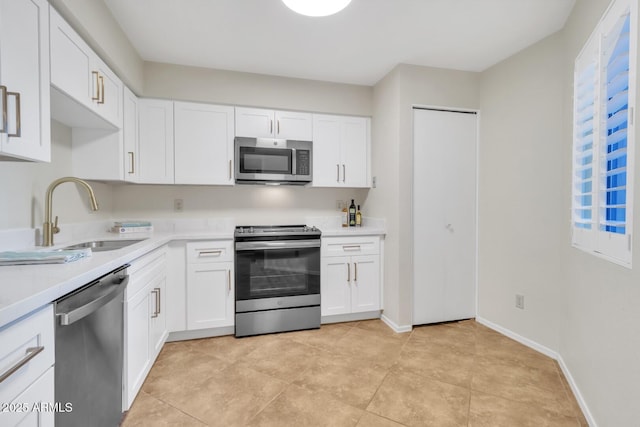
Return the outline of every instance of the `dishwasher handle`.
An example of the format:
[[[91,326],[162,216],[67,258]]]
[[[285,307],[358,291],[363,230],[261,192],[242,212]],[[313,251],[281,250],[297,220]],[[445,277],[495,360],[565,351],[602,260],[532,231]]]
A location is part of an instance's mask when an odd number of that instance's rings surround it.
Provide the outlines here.
[[[63,305],[57,302],[56,309],[56,316],[60,319],[59,324],[63,326],[68,326],[85,317],[91,314],[114,299],[120,294],[122,294],[129,281],[129,275],[117,276],[115,274],[106,277],[88,286],[82,291],[66,299]]]

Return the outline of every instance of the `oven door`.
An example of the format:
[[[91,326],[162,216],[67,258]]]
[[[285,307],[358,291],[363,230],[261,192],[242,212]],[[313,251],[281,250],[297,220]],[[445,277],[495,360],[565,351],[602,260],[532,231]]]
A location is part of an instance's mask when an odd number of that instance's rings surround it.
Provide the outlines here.
[[[237,308],[260,309],[269,301],[280,307],[290,306],[287,301],[301,301],[318,299],[320,292],[320,239],[313,240],[292,240],[241,242],[236,242],[236,294]]]

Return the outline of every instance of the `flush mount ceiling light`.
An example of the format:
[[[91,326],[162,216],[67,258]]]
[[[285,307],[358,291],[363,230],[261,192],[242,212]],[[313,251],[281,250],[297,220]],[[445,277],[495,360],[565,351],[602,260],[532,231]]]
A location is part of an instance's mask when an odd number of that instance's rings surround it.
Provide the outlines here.
[[[286,6],[297,13],[308,16],[317,17],[329,16],[343,10],[352,0],[282,0]]]

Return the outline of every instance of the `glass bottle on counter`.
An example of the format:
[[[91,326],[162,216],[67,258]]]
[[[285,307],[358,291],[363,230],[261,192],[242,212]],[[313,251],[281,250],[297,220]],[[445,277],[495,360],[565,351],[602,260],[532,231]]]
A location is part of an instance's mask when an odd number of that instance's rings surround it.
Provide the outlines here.
[[[361,225],[362,227],[362,216],[360,208],[360,205],[357,205],[356,220],[356,226],[360,227]]]
[[[346,203],[342,210],[342,227],[346,227],[348,226],[349,218],[349,214],[346,205]]]
[[[355,226],[356,224],[356,206],[354,202],[354,199],[351,199],[351,203],[349,207],[349,226]]]

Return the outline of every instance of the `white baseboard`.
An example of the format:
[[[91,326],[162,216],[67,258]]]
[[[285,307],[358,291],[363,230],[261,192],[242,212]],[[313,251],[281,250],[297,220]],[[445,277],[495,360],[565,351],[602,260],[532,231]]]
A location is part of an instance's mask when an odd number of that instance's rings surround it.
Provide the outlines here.
[[[564,361],[561,355],[557,360],[571,388],[582,411],[584,416],[590,427],[597,427],[597,424],[586,403],[576,383]]]
[[[409,332],[413,329],[411,325],[398,325],[386,316],[383,313],[381,316],[381,320],[397,333],[402,333]]]
[[[510,330],[481,317],[476,317],[477,322],[506,336],[549,357],[557,361],[570,386],[584,416],[590,427],[598,427],[575,381],[560,354],[549,348],[534,341],[520,335]]]
[[[520,335],[508,329],[494,323],[486,319],[480,317],[476,317],[476,321],[481,324],[490,328],[510,338],[547,356],[557,360],[559,356],[557,352],[553,350],[534,341]]]

